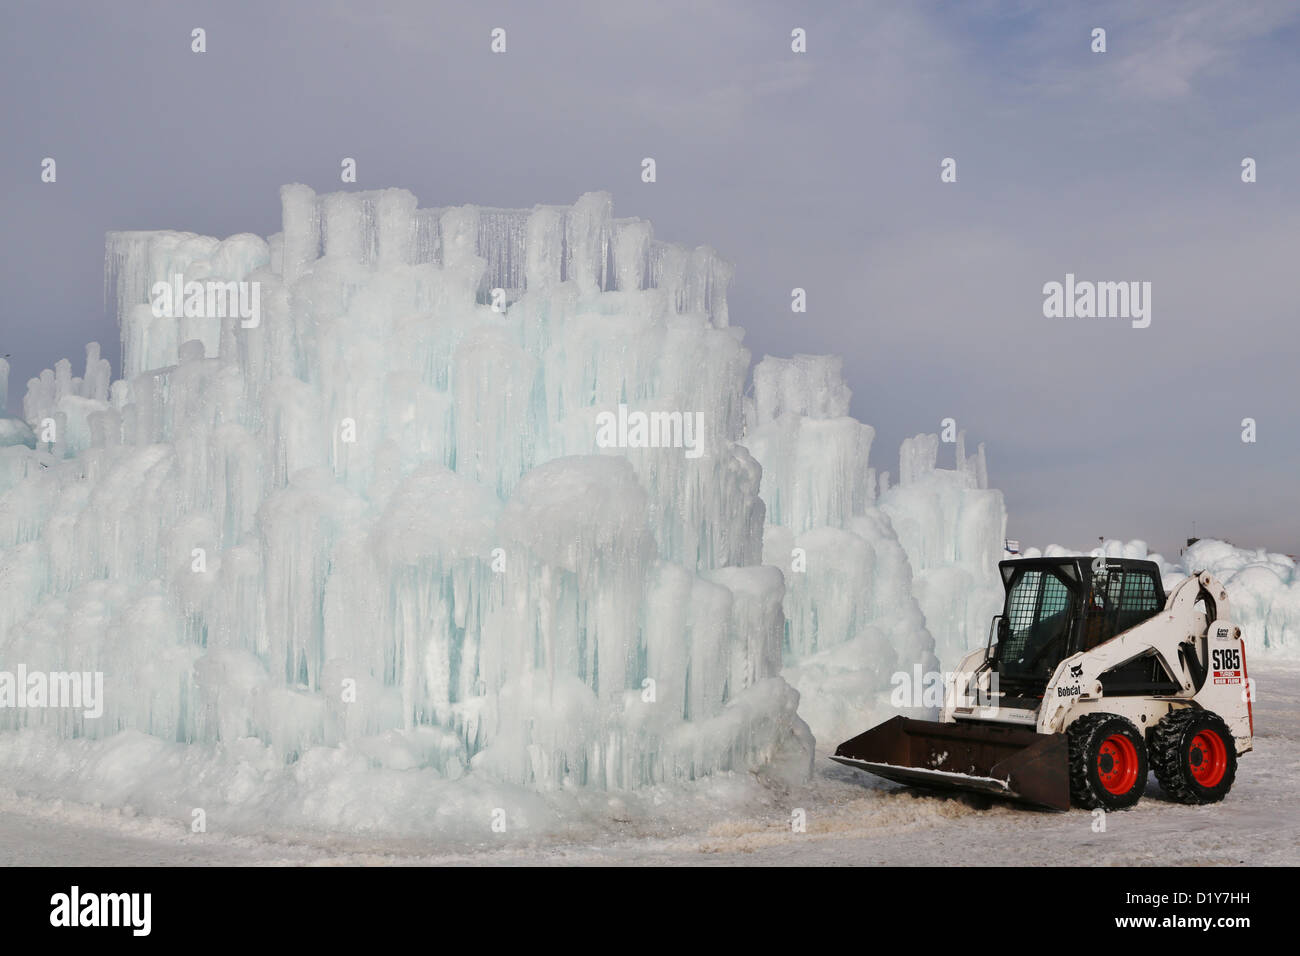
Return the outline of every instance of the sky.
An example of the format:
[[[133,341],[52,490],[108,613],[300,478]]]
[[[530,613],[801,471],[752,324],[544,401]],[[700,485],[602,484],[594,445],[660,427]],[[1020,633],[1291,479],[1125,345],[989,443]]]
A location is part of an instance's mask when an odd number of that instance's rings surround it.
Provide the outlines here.
[[[588,190],[609,190],[617,215],[650,219],[660,239],[712,247],[736,266],[728,308],[754,355],[841,354],[856,416],[877,429],[871,463],[896,474],[898,443],[951,417],[988,454],[990,483],[1006,494],[1009,535],[1027,545],[1093,546],[1098,537],[1139,538],[1171,557],[1191,533],[1300,554],[1300,324],[1296,258],[1300,233],[1300,5],[1292,0],[1211,0],[813,3],[672,0],[638,3],[235,2],[6,0],[0,43],[0,209],[0,355],[11,354],[10,411],[19,408],[27,379],[66,356],[80,375],[85,342],[98,340],[117,369],[119,334],[102,297],[105,231],[170,227],[216,236],[279,231],[279,185],[301,181],[321,192],[338,189],[341,158],[357,159],[358,188],[407,187],[427,206],[569,203]],[[1151,282],[1151,322],[1044,316],[1044,283],[1078,280]],[[43,158],[57,160],[57,182],[40,182]],[[642,158],[656,159],[657,182],[641,182]],[[793,288],[806,289],[807,312],[791,312]],[[206,30],[207,52],[190,51],[193,28]],[[506,53],[490,52],[495,27],[506,29]],[[793,29],[806,30],[806,53],[791,51]],[[941,182],[943,159],[956,160],[956,182]],[[1257,181],[1242,182],[1243,158],[1255,159]],[[1094,28],[1106,30],[1106,52],[1092,52]],[[1242,441],[1245,418],[1255,420],[1255,442]]]

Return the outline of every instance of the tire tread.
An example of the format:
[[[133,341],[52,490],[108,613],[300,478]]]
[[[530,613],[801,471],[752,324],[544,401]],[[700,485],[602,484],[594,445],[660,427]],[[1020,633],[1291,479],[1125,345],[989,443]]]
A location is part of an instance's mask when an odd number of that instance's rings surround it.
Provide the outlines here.
[[[1126,809],[1137,803],[1145,789],[1148,760],[1142,760],[1147,749],[1141,734],[1133,723],[1120,715],[1109,713],[1093,713],[1079,718],[1067,727],[1069,759],[1069,779],[1071,804],[1082,809]],[[1089,772],[1099,732],[1104,725],[1116,721],[1121,722],[1132,730],[1134,742],[1138,750],[1139,758],[1145,766],[1135,787],[1137,798],[1130,800],[1122,797],[1118,802],[1114,796],[1099,790],[1094,784]]]
[[[1163,791],[1174,801],[1191,805],[1200,805],[1222,801],[1230,790],[1235,778],[1236,764],[1235,742],[1225,722],[1213,712],[1192,707],[1185,707],[1169,712],[1151,729],[1148,749],[1150,764]],[[1223,780],[1214,790],[1209,791],[1196,785],[1183,758],[1187,743],[1187,732],[1192,723],[1205,721],[1223,740],[1228,751],[1228,763]]]

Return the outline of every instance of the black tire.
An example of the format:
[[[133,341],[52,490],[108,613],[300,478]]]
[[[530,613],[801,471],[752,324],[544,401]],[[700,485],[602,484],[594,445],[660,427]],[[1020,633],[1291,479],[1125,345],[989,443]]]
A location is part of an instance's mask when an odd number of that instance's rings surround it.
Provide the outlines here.
[[[1141,734],[1132,722],[1116,714],[1097,713],[1081,717],[1068,726],[1070,790],[1071,801],[1074,806],[1086,809],[1118,810],[1131,808],[1139,801],[1145,790],[1148,774],[1147,748]]]
[[[1235,778],[1237,759],[1234,739],[1225,721],[1218,715],[1209,711],[1189,707],[1171,711],[1151,730],[1149,751],[1152,767],[1163,790],[1172,799],[1185,804],[1205,804],[1221,801],[1230,790]]]

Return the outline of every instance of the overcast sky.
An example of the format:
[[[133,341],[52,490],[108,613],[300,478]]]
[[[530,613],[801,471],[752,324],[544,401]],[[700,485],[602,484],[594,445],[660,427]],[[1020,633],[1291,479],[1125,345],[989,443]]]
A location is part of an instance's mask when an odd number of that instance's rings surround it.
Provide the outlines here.
[[[80,375],[85,341],[98,340],[118,370],[118,331],[102,304],[103,233],[115,229],[178,228],[218,236],[279,231],[278,186],[298,180],[324,192],[339,188],[339,160],[356,157],[361,188],[408,187],[424,205],[566,203],[594,188],[612,192],[617,215],[650,218],[660,239],[711,245],[737,266],[729,309],[754,354],[841,353],[856,416],[878,429],[872,464],[896,473],[899,440],[952,418],[988,450],[991,483],[1005,490],[1012,538],[1089,547],[1100,536],[1144,539],[1170,555],[1191,531],[1292,553],[1300,552],[1299,266],[1300,206],[1300,4],[1293,0],[901,3],[607,2],[63,2],[10,2],[0,36],[3,201],[0,354],[12,353],[11,410],[33,375],[67,355]],[[1044,318],[1043,283],[1079,279],[1152,282],[1151,326],[1135,330],[1127,320]],[[507,29],[507,53],[489,52],[491,28]],[[57,159],[57,184],[39,182],[44,156]],[[793,287],[807,289],[808,313],[790,313]],[[207,53],[190,52],[191,28],[207,29]],[[658,182],[639,181],[644,156],[657,159]],[[1107,53],[1090,52],[1092,28],[1106,28]],[[957,182],[940,183],[942,158],[957,160]],[[790,51],[793,28],[807,30],[807,54]],[[1258,182],[1241,182],[1242,158],[1257,160]],[[1245,417],[1257,420],[1257,442],[1240,440]]]

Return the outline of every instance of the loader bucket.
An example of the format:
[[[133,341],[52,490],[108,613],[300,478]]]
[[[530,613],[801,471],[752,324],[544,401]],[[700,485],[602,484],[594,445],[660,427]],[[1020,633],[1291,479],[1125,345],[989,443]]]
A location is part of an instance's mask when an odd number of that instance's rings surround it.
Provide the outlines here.
[[[988,724],[928,722],[897,716],[839,745],[831,759],[844,765],[861,769],[891,780],[916,786],[984,792],[1062,811],[1069,809],[1068,742],[1064,734],[1039,734],[1028,728]]]

